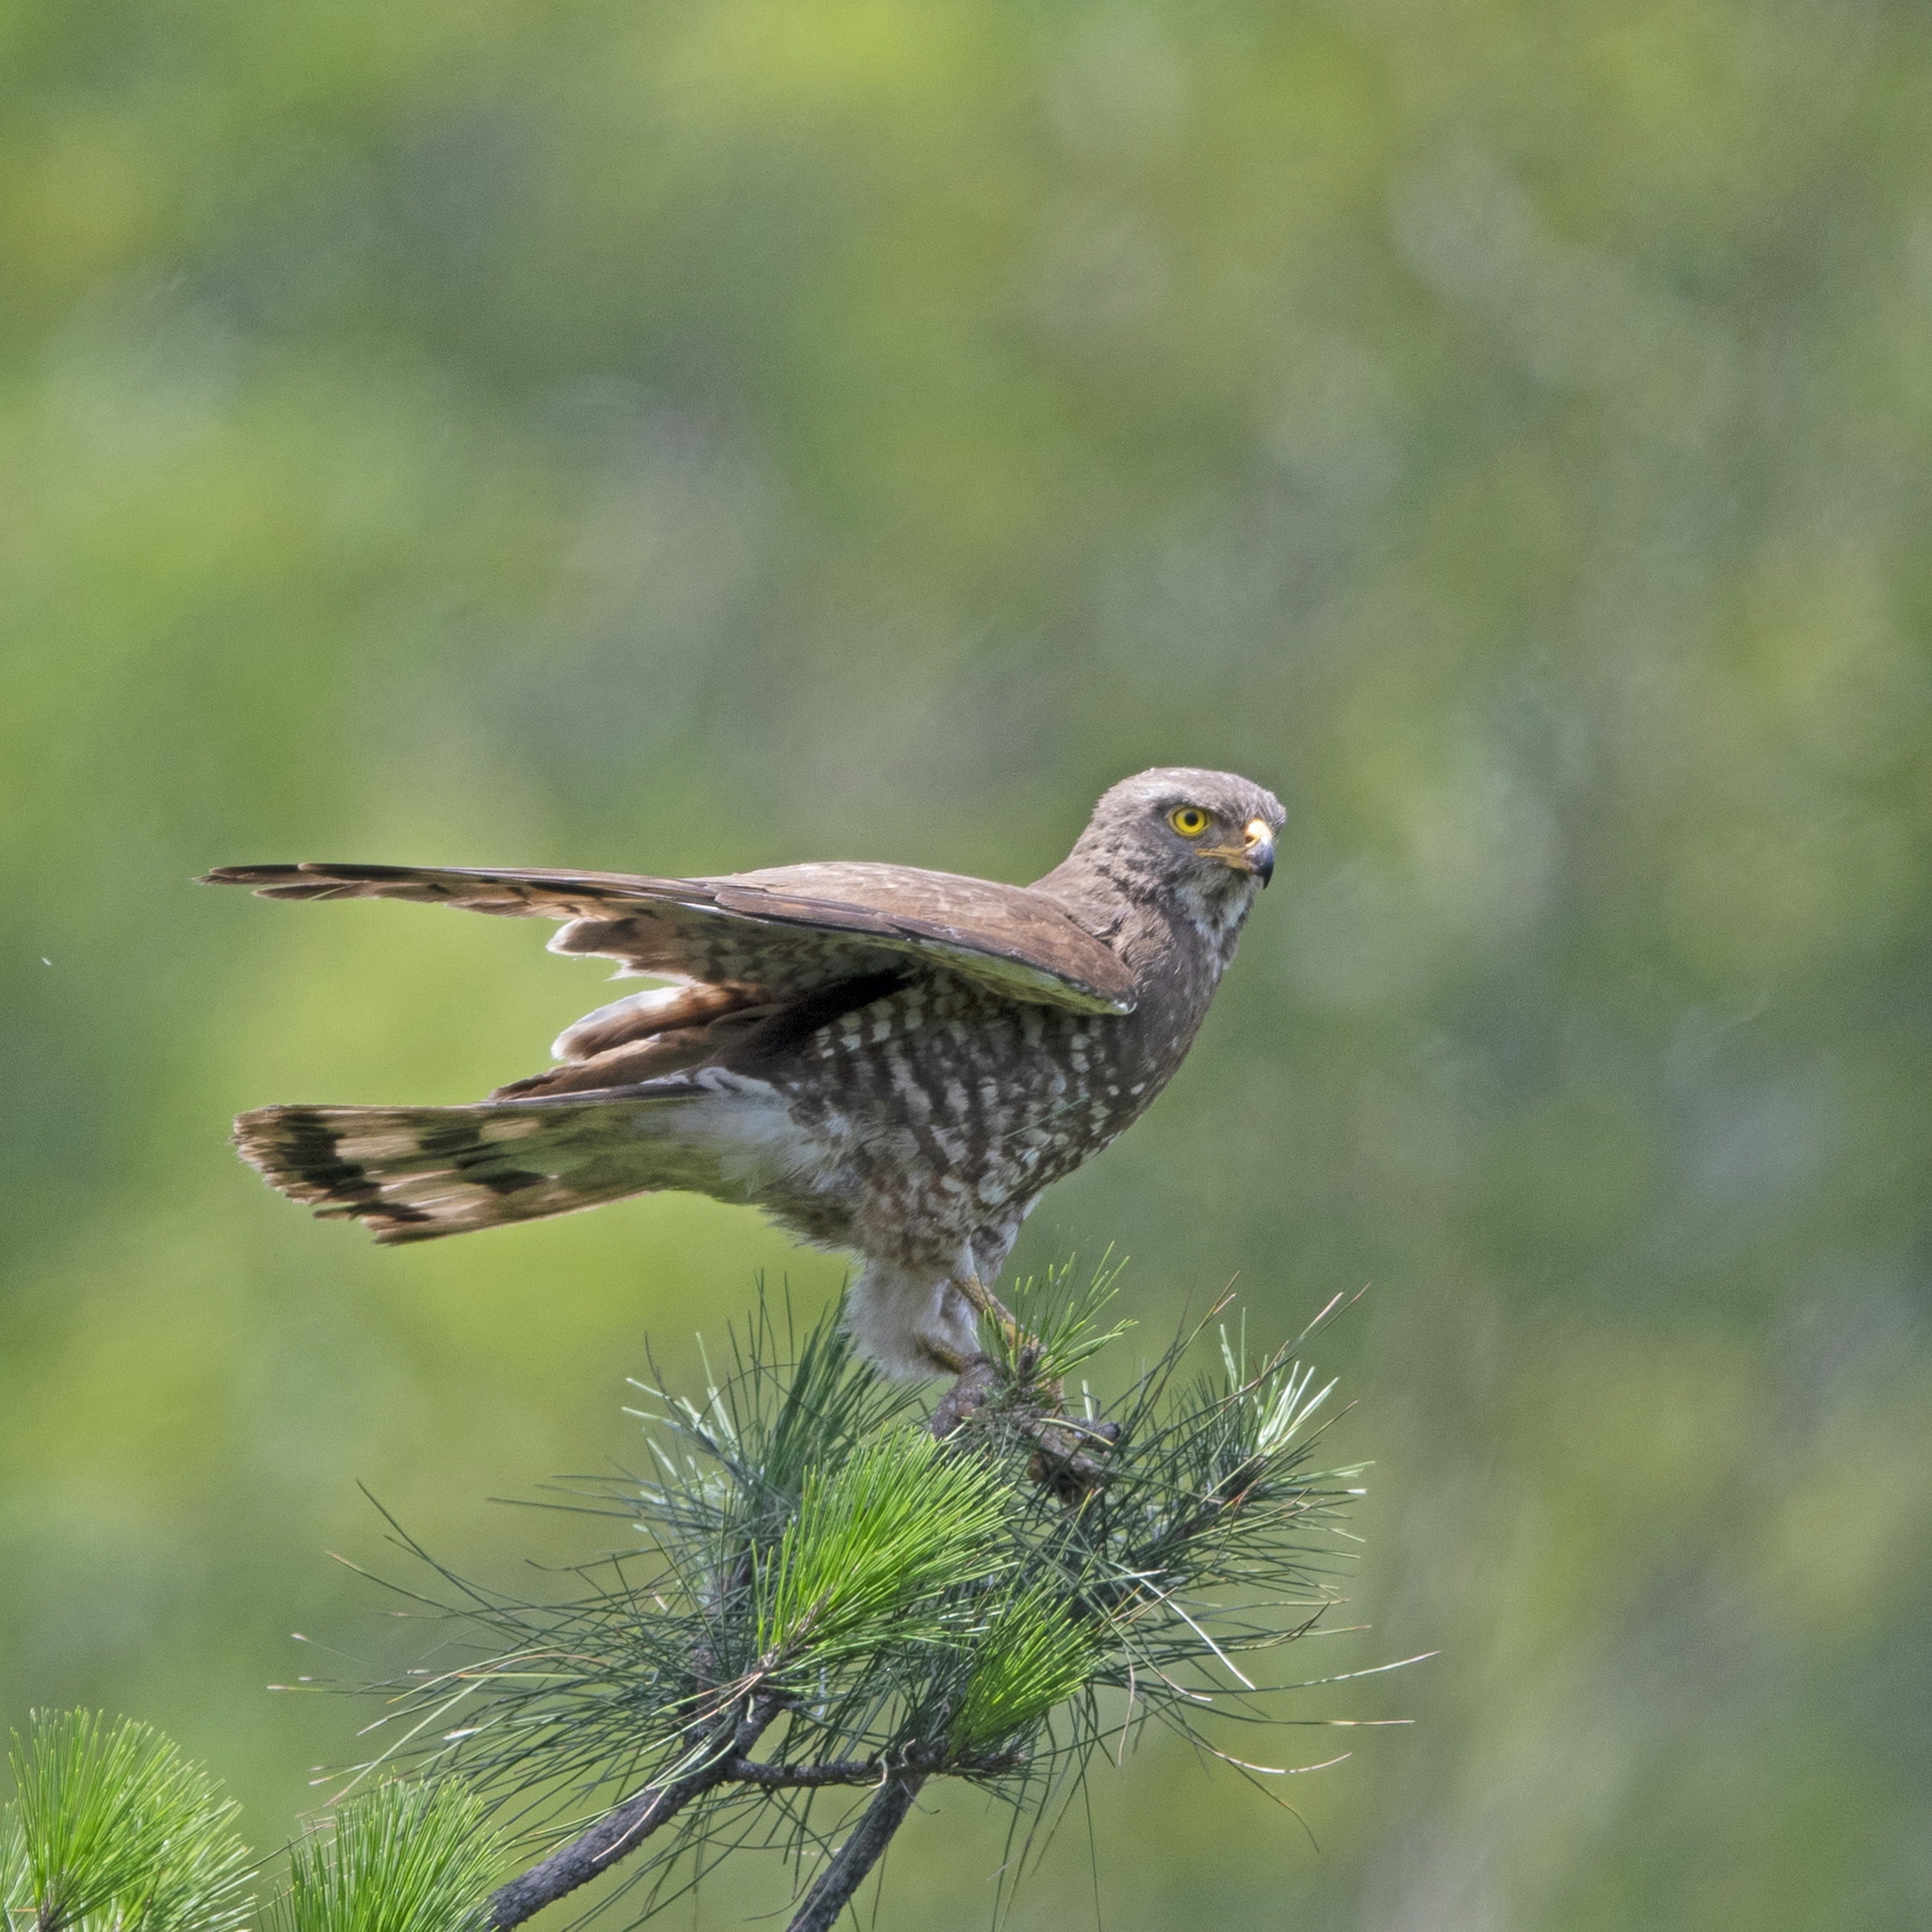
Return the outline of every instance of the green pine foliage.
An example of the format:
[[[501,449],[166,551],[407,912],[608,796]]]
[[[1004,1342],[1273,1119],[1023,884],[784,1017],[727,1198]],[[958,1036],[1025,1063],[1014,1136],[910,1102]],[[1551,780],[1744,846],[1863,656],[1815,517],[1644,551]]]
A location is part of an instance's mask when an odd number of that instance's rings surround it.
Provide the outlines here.
[[[16,1795],[0,1835],[0,1889],[11,1925],[48,1932],[226,1932],[246,1922],[252,1909],[250,1858],[232,1825],[237,1806],[201,1768],[182,1757],[172,1744],[144,1724],[77,1711],[33,1715],[25,1738],[15,1735],[10,1759]]]
[[[9,1805],[0,1811],[0,1926],[10,1927],[28,1922],[33,1915],[31,1877],[25,1856],[24,1840],[16,1805]]]
[[[579,1587],[554,1601],[526,1602],[441,1573],[452,1589],[416,1600],[458,1623],[460,1665],[390,1685],[391,1741],[380,1759],[459,1771],[517,1819],[534,1849],[555,1845],[627,1804],[640,1821],[623,1840],[635,1916],[663,1908],[719,1858],[751,1846],[782,1850],[808,1870],[852,1823],[855,1798],[888,1777],[958,1777],[1006,1800],[1023,1836],[1077,1789],[1093,1760],[1151,1722],[1169,1725],[1213,1752],[1220,1721],[1275,1722],[1290,1690],[1266,1657],[1308,1631],[1333,1601],[1353,1544],[1339,1524],[1361,1471],[1315,1461],[1330,1394],[1290,1346],[1258,1356],[1213,1308],[1132,1377],[1104,1415],[1088,1389],[1069,1402],[1064,1380],[1125,1332],[1108,1319],[1113,1272],[1080,1280],[1064,1269],[1015,1295],[1016,1334],[990,1320],[985,1340],[997,1371],[986,1402],[942,1442],[930,1435],[923,1412],[856,1359],[835,1310],[802,1335],[764,1303],[697,1401],[646,1388],[647,1474],[574,1483],[566,1505],[619,1519],[636,1542],[573,1573]]]
[[[502,1841],[487,1822],[482,1801],[456,1782],[416,1783],[389,1781],[348,1801],[289,1850],[289,1887],[273,1916],[272,1932],[465,1932],[480,1925],[488,1891],[505,1864]]]
[[[932,1777],[973,1782],[1010,1806],[1022,1869],[1033,1829],[1081,1784],[1096,1755],[1156,1722],[1251,1772],[1213,1741],[1219,1721],[1278,1722],[1293,1685],[1267,1665],[1329,1607],[1349,1541],[1339,1523],[1359,1470],[1313,1466],[1330,1394],[1292,1346],[1258,1356],[1216,1307],[1131,1378],[1103,1415],[1087,1387],[1069,1406],[1065,1380],[1125,1332],[1108,1321],[1113,1274],[1059,1270],[1015,1295],[1016,1321],[987,1321],[990,1380],[979,1406],[926,1412],[856,1358],[836,1309],[802,1334],[764,1301],[698,1402],[646,1388],[650,1473],[574,1486],[569,1505],[619,1519],[634,1545],[572,1574],[582,1587],[557,1601],[519,1602],[444,1576],[458,1599],[418,1600],[468,1626],[466,1661],[390,1686],[391,1744],[288,1853],[286,1882],[257,1913],[252,1864],[218,1785],[147,1726],[75,1712],[36,1716],[11,1755],[16,1797],[0,1818],[0,1899],[11,1932],[502,1932],[623,1860],[632,1916],[645,1918],[687,1891],[718,1859],[754,1848],[788,1855],[804,1895],[794,1927],[829,1927]],[[524,1850],[541,1854],[520,1877],[497,1883]]]
[[[773,1551],[755,1553],[758,1647],[764,1670],[800,1659],[816,1674],[885,1646],[941,1641],[961,1620],[949,1602],[950,1586],[961,1575],[985,1576],[1006,1567],[1000,1539],[1007,1510],[1006,1486],[991,1466],[952,1456],[927,1434],[903,1425],[858,1450],[849,1460],[807,1472],[798,1507]]]
[[[1000,1387],[1003,1392],[1062,1384],[1074,1371],[1130,1331],[1132,1321],[1106,1321],[1109,1307],[1116,1298],[1122,1265],[1108,1253],[1090,1274],[1083,1274],[1072,1258],[1049,1266],[1041,1276],[1022,1281],[1013,1292],[1018,1320],[1011,1328],[998,1321],[985,1324],[981,1342],[1000,1373]]]
[[[970,1664],[953,1703],[948,1741],[957,1759],[986,1761],[1019,1744],[1055,1708],[1085,1689],[1103,1662],[1107,1632],[1103,1619],[1067,1615],[1065,1604],[1048,1583],[1037,1582],[1006,1596],[987,1617],[971,1647]]]
[[[25,1738],[16,1736],[10,1762],[17,1796],[0,1814],[0,1907],[7,1932],[233,1932],[258,1924],[265,1932],[476,1932],[483,1926],[489,1890],[507,1861],[501,1837],[488,1826],[482,1800],[456,1782],[383,1782],[341,1803],[289,1850],[287,1888],[264,1910],[252,1894],[258,1866],[234,1830],[235,1805],[207,1773],[145,1724],[76,1711],[33,1715]]]

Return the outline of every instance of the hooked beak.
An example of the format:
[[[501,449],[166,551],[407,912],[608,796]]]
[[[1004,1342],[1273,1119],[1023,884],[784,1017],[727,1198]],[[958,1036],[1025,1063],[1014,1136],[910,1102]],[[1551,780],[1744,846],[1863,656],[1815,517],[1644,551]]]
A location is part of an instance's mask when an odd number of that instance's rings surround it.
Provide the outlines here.
[[[1243,845],[1206,848],[1203,855],[1219,857],[1232,869],[1254,874],[1263,888],[1270,882],[1274,867],[1274,846],[1272,831],[1265,820],[1256,816],[1243,826]]]

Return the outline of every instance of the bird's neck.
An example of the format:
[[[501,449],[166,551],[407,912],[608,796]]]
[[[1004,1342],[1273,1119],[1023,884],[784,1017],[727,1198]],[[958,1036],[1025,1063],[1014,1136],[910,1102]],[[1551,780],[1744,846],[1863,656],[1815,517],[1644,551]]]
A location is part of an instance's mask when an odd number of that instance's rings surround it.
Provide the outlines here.
[[[1232,889],[1222,894],[1181,894],[1158,878],[1142,877],[1115,854],[1083,856],[1077,848],[1068,860],[1037,882],[1032,889],[1055,899],[1078,924],[1124,957],[1137,977],[1149,971],[1171,974],[1178,968],[1209,993],[1230,961],[1254,894],[1251,887],[1230,878]]]
[[[1145,895],[1145,888],[1106,861],[1083,855],[1077,845],[1067,860],[1033,884],[1031,889],[1057,901],[1079,925],[1102,942],[1111,944]]]

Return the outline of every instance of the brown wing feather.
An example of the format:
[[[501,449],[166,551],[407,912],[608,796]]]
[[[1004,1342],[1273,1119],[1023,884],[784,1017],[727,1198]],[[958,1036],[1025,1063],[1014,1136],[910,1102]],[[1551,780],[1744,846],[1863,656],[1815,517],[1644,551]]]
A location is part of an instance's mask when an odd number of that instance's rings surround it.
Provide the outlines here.
[[[616,958],[635,971],[790,994],[889,969],[910,958],[960,972],[1019,1000],[1098,1012],[1130,1012],[1135,1000],[1125,964],[1048,895],[1027,888],[905,867],[859,864],[810,865],[711,878],[681,879],[542,870],[496,871],[309,863],[294,865],[220,867],[206,882],[248,885],[263,896],[296,899],[397,898],[512,916],[542,916],[569,922],[551,943],[555,952]]]
[[[768,994],[761,989],[686,981],[668,988],[632,996],[598,1009],[572,1024],[555,1042],[551,1050],[559,1060],[576,1061],[600,1057],[613,1048],[671,1031],[706,1028],[725,1015],[749,1013],[763,1015],[777,1009]]]
[[[519,1097],[600,1091],[626,1087],[708,1063],[719,1051],[720,1038],[712,1027],[671,1028],[643,1038],[635,1039],[494,1089],[487,1098],[495,1101]]]

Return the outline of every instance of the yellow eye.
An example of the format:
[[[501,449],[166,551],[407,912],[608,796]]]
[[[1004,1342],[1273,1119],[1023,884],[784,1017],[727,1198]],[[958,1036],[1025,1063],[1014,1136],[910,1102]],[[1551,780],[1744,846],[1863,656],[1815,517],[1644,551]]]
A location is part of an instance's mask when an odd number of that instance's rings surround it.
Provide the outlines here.
[[[1192,838],[1198,837],[1207,829],[1210,822],[1208,814],[1198,807],[1191,806],[1179,806],[1168,814],[1168,824],[1183,837]]]

